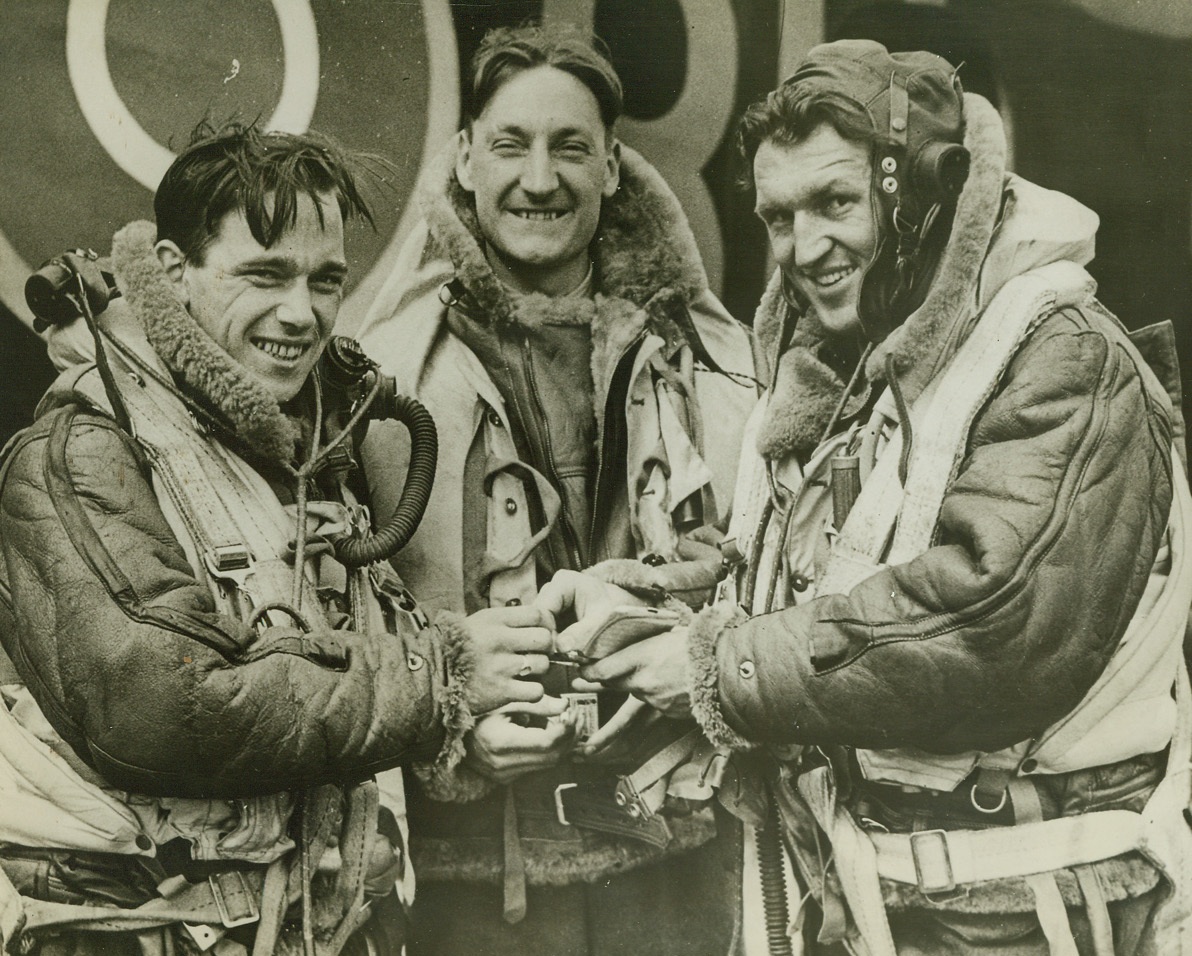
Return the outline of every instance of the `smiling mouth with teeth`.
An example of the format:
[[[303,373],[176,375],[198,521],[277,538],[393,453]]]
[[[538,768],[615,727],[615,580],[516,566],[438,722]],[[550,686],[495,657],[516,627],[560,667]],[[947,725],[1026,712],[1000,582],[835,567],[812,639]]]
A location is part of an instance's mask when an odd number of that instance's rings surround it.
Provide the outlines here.
[[[309,350],[310,346],[305,344],[301,345],[287,344],[268,340],[254,339],[253,345],[271,357],[283,361],[295,361]]]
[[[553,221],[566,215],[566,211],[560,210],[510,210],[517,217],[531,221]]]
[[[837,284],[858,270],[852,266],[848,266],[816,274],[809,274],[808,277],[817,287],[824,288],[829,288]]]

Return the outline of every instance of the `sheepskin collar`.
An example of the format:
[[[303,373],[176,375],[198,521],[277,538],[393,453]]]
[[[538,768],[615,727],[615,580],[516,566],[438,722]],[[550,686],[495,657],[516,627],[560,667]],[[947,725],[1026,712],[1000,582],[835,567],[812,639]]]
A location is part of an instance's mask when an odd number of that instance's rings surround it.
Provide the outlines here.
[[[622,144],[619,189],[603,201],[599,226],[592,248],[593,264],[592,299],[579,295],[551,297],[538,293],[523,295],[512,291],[499,280],[487,260],[472,197],[460,185],[455,174],[455,141],[434,160],[419,198],[430,233],[423,260],[444,259],[451,262],[456,279],[467,291],[459,305],[471,320],[499,327],[536,327],[547,324],[589,324],[591,329],[591,368],[599,427],[605,394],[619,360],[645,330],[663,338],[662,355],[669,357],[698,336],[685,307],[708,290],[708,281],[691,228],[676,197],[659,174],[637,152]]]
[[[293,461],[300,430],[296,421],[285,415],[275,398],[235,362],[191,317],[176,297],[154,253],[156,229],[149,221],[136,221],[124,227],[113,237],[112,262],[119,287],[154,352],[186,393],[196,398],[220,418],[238,445],[272,461],[287,464]]]
[[[911,403],[966,338],[977,315],[975,288],[1001,212],[1005,171],[1006,144],[1000,117],[983,97],[965,94],[966,144],[972,156],[970,174],[958,203],[952,233],[925,301],[904,323],[873,349],[864,371],[870,383],[884,380],[887,357],[892,357],[902,394]],[[827,335],[813,313],[801,317],[787,349],[779,356],[786,307],[777,271],[761,299],[754,324],[761,352],[771,369],[777,361],[777,370],[764,372],[773,381],[769,403],[758,437],[758,452],[771,461],[791,453],[807,456],[818,443],[845,386],[843,378],[818,355]]]
[[[615,194],[604,200],[596,239],[593,244],[595,290],[604,296],[624,299],[642,308],[662,294],[669,293],[689,302],[708,289],[707,279],[692,231],[678,201],[660,175],[637,152],[621,144],[620,184]],[[461,187],[455,174],[456,143],[452,141],[433,163],[419,199],[431,233],[430,252],[452,260],[458,278],[482,312],[494,323],[534,321],[533,312],[548,315],[567,306],[565,299],[548,306],[546,295],[514,295],[501,283],[487,262],[473,198]]]

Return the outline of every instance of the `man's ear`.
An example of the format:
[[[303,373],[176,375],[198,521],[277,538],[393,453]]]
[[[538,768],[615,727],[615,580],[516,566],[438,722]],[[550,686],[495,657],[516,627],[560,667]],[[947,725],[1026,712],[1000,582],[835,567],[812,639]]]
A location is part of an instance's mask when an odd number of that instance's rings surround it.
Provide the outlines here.
[[[168,279],[175,294],[185,307],[189,307],[189,291],[184,280],[185,274],[186,257],[175,243],[171,240],[161,240],[154,247],[155,253]]]
[[[604,184],[602,190],[602,195],[607,198],[611,198],[617,190],[619,183],[621,156],[621,145],[619,141],[614,139],[610,149],[607,150],[605,175]]]
[[[457,178],[462,188],[469,193],[475,192],[470,171],[470,165],[472,146],[472,138],[469,130],[465,128],[459,131],[456,136],[456,153],[455,170]]]

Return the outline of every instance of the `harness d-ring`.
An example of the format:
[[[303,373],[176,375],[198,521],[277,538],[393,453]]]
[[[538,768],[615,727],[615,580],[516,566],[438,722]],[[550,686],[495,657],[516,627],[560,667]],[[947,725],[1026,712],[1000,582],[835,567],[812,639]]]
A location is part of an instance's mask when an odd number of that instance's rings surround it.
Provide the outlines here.
[[[977,784],[973,784],[970,791],[970,800],[974,808],[982,813],[989,814],[993,814],[999,812],[1005,807],[1008,797],[1008,789],[1004,789],[1001,794],[1000,800],[996,806],[989,808],[981,805],[977,798]]]

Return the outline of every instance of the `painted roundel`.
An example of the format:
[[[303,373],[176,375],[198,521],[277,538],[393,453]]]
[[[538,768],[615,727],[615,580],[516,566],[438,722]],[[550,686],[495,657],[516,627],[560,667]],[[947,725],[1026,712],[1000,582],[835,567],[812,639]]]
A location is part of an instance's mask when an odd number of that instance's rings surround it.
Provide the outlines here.
[[[152,218],[152,192],[165,169],[198,121],[257,120],[273,128],[296,131],[314,128],[390,162],[367,187],[377,220],[376,233],[363,226],[348,229],[348,255],[359,294],[376,283],[409,224],[402,218],[425,156],[454,132],[458,100],[456,44],[447,0],[425,0],[421,3],[344,3],[333,0],[199,0],[165,3],[158,0],[6,0],[0,7],[0,36],[21,39],[6,44],[0,67],[0,269],[5,274],[0,296],[18,315],[26,312],[18,296],[26,270],[65,248],[81,246],[107,252],[113,231],[132,218]]]

